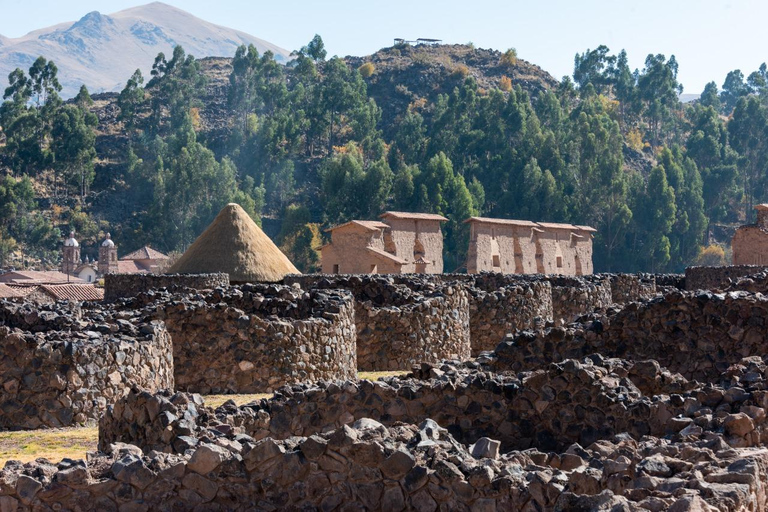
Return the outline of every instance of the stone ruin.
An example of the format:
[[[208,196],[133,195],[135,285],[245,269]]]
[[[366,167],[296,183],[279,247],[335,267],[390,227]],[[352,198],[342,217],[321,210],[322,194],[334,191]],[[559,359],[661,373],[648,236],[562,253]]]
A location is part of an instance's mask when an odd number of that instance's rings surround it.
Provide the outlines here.
[[[682,292],[683,279],[668,276],[596,276],[585,293],[600,306],[582,313],[580,304],[573,307],[574,322],[538,318],[528,330],[508,334],[493,351],[480,351],[475,359],[417,363],[409,375],[371,382],[342,376],[294,383],[279,388],[273,397],[237,407],[232,401],[211,409],[198,394],[169,390],[156,392],[137,385],[110,406],[99,422],[99,452],[82,461],[8,463],[0,473],[0,510],[120,510],[124,509],[277,510],[505,510],[688,511],[765,510],[768,505],[768,418],[768,359],[765,348],[768,299],[757,290],[768,278],[759,275],[734,285],[755,291]],[[254,298],[270,304],[274,321],[302,318],[304,305],[319,301],[312,315],[322,317],[333,307],[357,309],[359,291],[341,292],[330,284],[310,292],[284,286],[223,289],[177,296],[177,292],[152,292],[98,311],[102,319],[119,318],[129,325],[170,325],[177,311],[198,311],[189,320],[228,311],[226,318],[254,316]],[[430,282],[372,281],[364,283],[374,294],[401,293],[402,304],[416,303],[430,297],[464,295],[469,313],[471,301],[488,301],[494,289],[519,286],[513,300],[523,301],[529,289],[572,288],[571,296],[561,289],[560,297],[577,297],[580,282],[533,278],[513,284],[500,277],[478,276],[469,284],[443,277]],[[97,314],[86,307],[80,315],[50,320],[58,331]],[[356,315],[349,314],[349,330],[358,331]]]

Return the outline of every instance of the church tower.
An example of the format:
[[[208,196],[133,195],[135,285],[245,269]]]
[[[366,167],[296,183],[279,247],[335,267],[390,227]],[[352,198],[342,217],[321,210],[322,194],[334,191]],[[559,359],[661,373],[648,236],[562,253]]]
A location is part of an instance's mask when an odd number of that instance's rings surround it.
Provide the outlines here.
[[[117,273],[118,271],[117,247],[111,239],[110,233],[107,233],[105,239],[99,248],[98,269],[99,274],[104,275],[110,273]]]
[[[78,241],[74,238],[75,234],[74,232],[70,232],[69,237],[64,243],[62,249],[62,255],[61,272],[72,276],[80,263],[80,247]]]

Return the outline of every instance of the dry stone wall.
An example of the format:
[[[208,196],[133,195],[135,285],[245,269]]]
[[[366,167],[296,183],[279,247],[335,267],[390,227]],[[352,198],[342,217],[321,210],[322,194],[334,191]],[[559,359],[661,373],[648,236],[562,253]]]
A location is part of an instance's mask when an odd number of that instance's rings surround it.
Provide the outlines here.
[[[613,304],[624,304],[637,301],[648,300],[656,296],[657,292],[657,281],[656,276],[649,274],[615,274],[610,276],[611,290],[611,295]],[[671,282],[671,280],[665,280],[664,283]]]
[[[613,302],[610,277],[602,275],[593,275],[595,276],[569,277],[552,276],[548,278],[552,286],[552,294],[553,314],[555,322],[570,323],[580,316],[587,313],[610,306]]]
[[[177,389],[203,393],[245,393],[268,392],[288,383],[326,379],[355,378],[357,369],[357,359],[353,301],[351,294],[342,290],[313,290],[308,292],[290,287],[261,285],[244,285],[192,295],[155,293],[138,297],[136,302],[146,303],[144,310],[146,317],[164,321],[172,338]],[[121,308],[129,308],[132,303],[127,301]]]
[[[452,359],[464,360],[470,357],[469,295],[464,288],[453,283],[444,283],[426,278],[408,280],[409,285],[395,283],[391,276],[372,275],[348,276],[290,276],[285,282],[298,284],[304,288],[334,289],[338,288],[350,290],[355,298],[355,320],[357,335],[357,368],[364,371],[409,370],[414,364]]]
[[[734,266],[712,267],[705,267],[701,266],[687,267],[685,271],[685,289],[689,291],[704,290],[722,290],[728,287],[731,283],[739,278],[748,276],[766,270],[766,267],[749,265],[732,265]]]
[[[99,419],[108,406],[124,395],[133,386],[141,386],[150,390],[173,388],[173,362],[170,336],[161,322],[134,323],[118,318],[82,319],[49,311],[39,311],[27,304],[18,305],[4,304],[0,310],[0,429],[9,430],[69,426]]]
[[[193,289],[202,290],[230,286],[229,275],[225,273],[218,273],[214,274],[105,274],[104,279],[105,290],[104,301],[112,301],[132,297],[151,290],[164,289]]]

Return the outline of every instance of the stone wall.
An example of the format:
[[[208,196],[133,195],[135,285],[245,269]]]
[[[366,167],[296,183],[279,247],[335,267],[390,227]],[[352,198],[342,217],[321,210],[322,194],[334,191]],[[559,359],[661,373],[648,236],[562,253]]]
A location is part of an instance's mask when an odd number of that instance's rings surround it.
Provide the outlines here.
[[[625,304],[631,302],[646,300],[653,298],[657,292],[657,285],[656,276],[649,274],[615,274],[610,276],[612,302],[615,304]],[[669,278],[664,283],[672,282]]]
[[[521,281],[517,284],[496,287],[479,277],[473,286],[468,287],[470,310],[470,333],[472,354],[476,355],[483,351],[493,350],[507,333],[529,329],[542,328],[545,322],[552,321],[553,317],[552,304],[552,287],[549,282],[541,280]]]
[[[0,334],[0,429],[28,429],[69,426],[99,419],[108,406],[124,395],[133,386],[141,386],[150,390],[173,388],[173,362],[170,337],[161,322],[133,323],[122,319],[102,318],[97,322],[45,311],[38,312],[28,305],[6,305],[2,305]]]
[[[553,315],[555,322],[570,323],[580,316],[587,313],[610,306],[612,302],[611,279],[603,275],[593,275],[595,276],[571,277],[548,276],[547,278],[552,286],[552,297]]]
[[[344,290],[313,290],[308,292],[283,286],[245,285],[193,295],[158,296],[155,300],[149,300],[145,309],[148,315],[165,322],[173,341],[176,387],[181,390],[205,393],[246,393],[269,392],[287,383],[325,379],[355,378],[357,368],[353,297]]]
[[[409,284],[398,284],[392,276],[372,275],[341,275],[335,276],[312,275],[308,276],[288,276],[284,282],[299,285],[303,288],[333,289],[338,288],[350,290],[355,298],[355,319],[357,335],[357,362],[359,371],[409,370],[414,364],[425,362],[436,362],[446,359],[468,359],[471,353],[469,319],[469,295],[464,288],[453,283],[446,283],[426,277],[413,276],[398,280]]]
[[[152,290],[165,288],[170,289],[211,289],[230,285],[228,274],[220,273],[218,274],[175,274],[171,275],[139,274],[108,274],[104,275],[105,301],[114,301],[121,298],[132,297],[144,292]]]
[[[685,271],[685,284],[686,290],[692,291],[701,290],[722,290],[728,287],[731,283],[739,278],[755,274],[766,269],[764,266],[742,265],[737,266],[709,267],[688,267]]]
[[[609,310],[605,315],[595,315],[592,320],[566,328],[551,328],[536,332],[524,332],[509,336],[496,349],[494,368],[498,371],[520,371],[525,369],[542,368],[550,363],[572,358],[581,358],[593,353],[599,353],[607,357],[620,357],[634,360],[655,359],[663,366],[688,378],[703,381],[715,378],[731,365],[748,356],[765,353],[768,349],[768,326],[762,319],[768,315],[768,298],[758,294],[735,292],[724,294],[680,292],[672,292],[646,303],[633,303],[620,310]]]

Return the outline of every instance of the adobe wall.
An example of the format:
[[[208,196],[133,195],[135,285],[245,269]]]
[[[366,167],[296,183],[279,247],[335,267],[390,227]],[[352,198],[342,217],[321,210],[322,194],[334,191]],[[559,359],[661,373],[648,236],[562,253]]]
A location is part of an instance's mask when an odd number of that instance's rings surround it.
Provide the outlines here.
[[[531,242],[531,226],[517,226],[506,224],[492,224],[484,222],[470,222],[471,236],[467,265],[467,273],[474,273],[495,271],[507,274],[516,273],[533,274],[537,273],[535,244]],[[498,253],[500,266],[494,270],[492,256]]]
[[[738,228],[731,239],[732,259],[733,265],[740,266],[750,265],[763,266],[768,265],[768,231],[757,225],[746,225]]]
[[[391,226],[392,239],[396,248],[396,255],[408,262],[402,266],[402,273],[412,273],[416,271],[416,267],[414,263],[414,248],[418,229],[419,238],[425,250],[425,258],[433,263],[426,266],[425,273],[430,274],[440,274],[444,271],[443,252],[443,237],[440,221],[430,220],[398,219],[393,217],[387,217],[382,220]]]
[[[110,406],[133,386],[141,386],[149,390],[172,389],[174,385],[171,340],[162,322],[141,323],[107,317],[97,321],[59,315],[51,311],[38,311],[28,304],[16,305],[4,304],[0,332],[0,429],[7,430],[59,427],[82,424],[89,420],[98,420]]]
[[[361,227],[352,226],[344,228],[337,229],[332,232],[332,243],[325,245],[322,249],[322,272],[328,274],[334,274],[334,265],[338,265],[338,273],[370,273],[372,264],[377,266],[377,273],[399,273],[400,269],[394,262],[378,256],[366,248],[370,246],[383,251],[384,247],[381,230],[377,232],[368,231]]]
[[[739,278],[758,273],[766,269],[764,266],[744,265],[733,265],[735,266],[712,267],[705,267],[697,266],[685,268],[685,288],[690,291],[701,290],[722,290],[728,287],[731,283]]]
[[[283,286],[245,285],[194,295],[177,295],[148,297],[145,312],[153,317],[164,321],[173,341],[176,389],[204,393],[246,393],[269,392],[284,384],[302,381],[355,378],[357,370],[356,342],[353,299],[349,293],[342,290],[313,290],[308,292]]]
[[[201,290],[229,286],[229,274],[221,273],[217,274],[122,274],[105,274],[104,279],[105,294],[104,301],[114,301],[122,298],[133,297],[139,294],[152,290],[165,288],[169,289],[180,288],[199,289]]]

